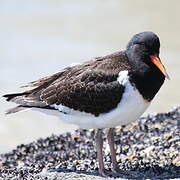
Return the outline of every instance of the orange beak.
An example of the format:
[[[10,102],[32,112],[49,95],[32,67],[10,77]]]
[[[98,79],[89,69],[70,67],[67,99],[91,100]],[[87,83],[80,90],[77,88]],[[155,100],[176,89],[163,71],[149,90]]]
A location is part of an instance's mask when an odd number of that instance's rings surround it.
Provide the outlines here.
[[[167,73],[165,68],[161,62],[160,58],[159,58],[155,55],[151,55],[150,58],[152,63],[156,65],[159,69],[165,76],[166,78],[170,80],[170,78],[168,74]]]

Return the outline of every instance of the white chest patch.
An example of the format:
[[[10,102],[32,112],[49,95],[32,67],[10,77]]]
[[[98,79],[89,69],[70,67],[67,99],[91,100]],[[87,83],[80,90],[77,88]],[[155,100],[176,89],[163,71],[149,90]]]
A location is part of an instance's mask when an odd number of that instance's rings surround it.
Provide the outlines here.
[[[57,105],[55,104],[50,106],[62,112],[58,114],[60,119],[67,123],[75,124],[82,128],[86,129],[97,128],[106,128],[115,127],[120,125],[124,125],[132,122],[139,118],[144,112],[146,110],[150,103],[144,100],[140,93],[130,84],[129,80],[128,71],[121,71],[118,78],[118,82],[124,86],[125,86],[125,90],[123,94],[122,98],[120,102],[116,108],[107,113],[103,113],[96,117],[95,116],[88,113],[82,112],[75,110],[69,108],[62,105]]]

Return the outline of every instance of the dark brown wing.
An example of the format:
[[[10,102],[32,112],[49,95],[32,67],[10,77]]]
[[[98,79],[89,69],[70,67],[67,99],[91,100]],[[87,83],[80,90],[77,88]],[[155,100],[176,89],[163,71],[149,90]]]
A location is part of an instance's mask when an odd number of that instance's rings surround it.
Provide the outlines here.
[[[100,72],[96,72],[95,70],[90,70],[81,74],[75,78],[70,78],[67,80],[62,81],[56,80],[52,85],[47,88],[43,90],[40,97],[42,101],[46,102],[47,105],[57,104],[57,105],[61,104],[75,110],[83,111],[89,113],[91,113],[95,115],[99,115],[100,113],[107,112],[111,110],[117,106],[121,99],[122,95],[124,91],[124,86],[120,85],[117,79],[117,75]]]
[[[46,108],[53,104],[61,104],[67,106],[76,110],[87,112],[97,115],[103,112],[107,112],[116,107],[122,96],[124,89],[117,81],[118,73],[122,70],[128,70],[129,68],[125,54],[123,52],[119,52],[114,54],[92,60],[80,65],[78,65],[64,69],[62,72],[56,74],[31,83],[27,87],[36,87],[34,89],[17,94],[13,94],[5,95],[8,101],[12,101],[23,106],[28,107],[39,107]]]

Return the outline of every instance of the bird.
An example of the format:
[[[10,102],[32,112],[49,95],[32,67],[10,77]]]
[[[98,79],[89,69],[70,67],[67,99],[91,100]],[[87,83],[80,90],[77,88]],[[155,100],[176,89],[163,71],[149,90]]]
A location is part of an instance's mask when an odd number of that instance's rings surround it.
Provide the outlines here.
[[[7,110],[7,114],[14,113],[26,109],[34,109],[42,111],[46,113],[55,112],[60,119],[67,123],[78,125],[81,129],[95,129],[95,140],[97,152],[97,158],[99,165],[99,174],[106,177],[111,175],[126,174],[127,172],[119,168],[116,156],[116,150],[114,142],[115,127],[128,124],[138,119],[146,110],[166,79],[165,78],[169,79],[169,76],[159,56],[160,52],[160,41],[158,36],[154,33],[150,31],[145,31],[134,35],[127,44],[126,49],[105,56],[93,58],[82,63],[69,66],[54,74],[29,83],[23,87],[31,89],[23,92],[3,95],[7,101],[11,101],[19,105],[17,107]],[[103,129],[107,129],[107,138],[110,149],[110,153],[112,165],[112,169],[110,170],[105,169],[104,163],[103,146]]]

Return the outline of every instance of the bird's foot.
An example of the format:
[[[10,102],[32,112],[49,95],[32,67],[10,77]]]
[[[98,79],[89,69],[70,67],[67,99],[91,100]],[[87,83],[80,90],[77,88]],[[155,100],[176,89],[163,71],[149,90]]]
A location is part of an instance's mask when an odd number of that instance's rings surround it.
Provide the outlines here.
[[[137,173],[134,171],[126,170],[128,171],[120,169],[119,168],[118,166],[117,168],[113,168],[113,170],[112,171],[115,177],[118,177],[123,175],[124,176],[134,176],[132,177],[137,176]]]
[[[114,175],[114,172],[106,169],[99,169],[99,174],[104,177],[114,177],[115,173]]]
[[[105,169],[99,170],[99,174],[104,177],[116,177],[114,178],[124,176],[133,177],[137,176],[136,172],[134,171],[128,171],[122,170],[118,168],[113,169],[112,171]]]

